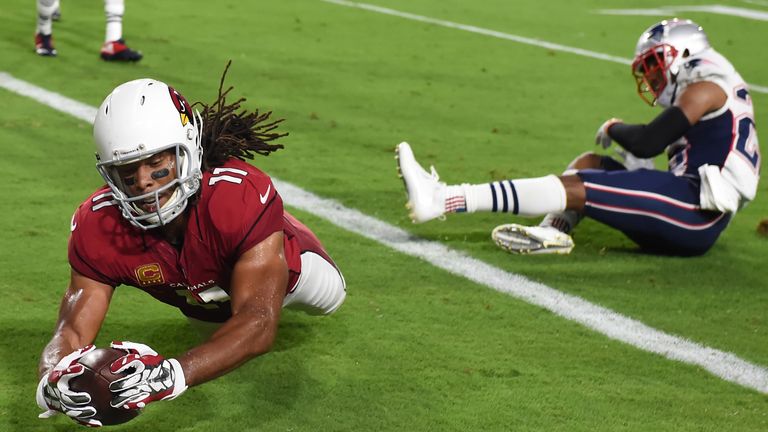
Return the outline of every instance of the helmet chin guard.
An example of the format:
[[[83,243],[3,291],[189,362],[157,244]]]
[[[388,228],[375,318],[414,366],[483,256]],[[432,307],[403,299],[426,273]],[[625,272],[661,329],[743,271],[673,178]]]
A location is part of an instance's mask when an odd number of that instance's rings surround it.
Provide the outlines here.
[[[636,46],[634,60],[632,64],[632,72],[637,84],[637,90],[642,99],[651,105],[661,104],[666,105],[670,104],[674,96],[674,88],[670,84],[674,83],[682,65],[688,57],[696,55],[710,48],[709,40],[701,27],[692,21],[675,18],[670,20],[664,20],[648,28],[640,37]]]
[[[94,138],[96,145],[97,169],[108,185],[121,208],[122,215],[137,227],[147,230],[165,225],[184,212],[190,198],[194,196],[200,188],[202,155],[201,139],[202,121],[198,113],[193,113],[187,101],[171,87],[159,81],[148,79],[139,79],[122,84],[113,90],[101,104],[94,123]],[[163,151],[174,151],[176,156],[175,171],[176,177],[169,183],[154,191],[137,196],[130,196],[117,171],[117,167],[146,159]],[[155,211],[147,212],[142,209],[140,204],[154,200]],[[174,190],[168,200],[161,208],[159,199],[170,190]]]

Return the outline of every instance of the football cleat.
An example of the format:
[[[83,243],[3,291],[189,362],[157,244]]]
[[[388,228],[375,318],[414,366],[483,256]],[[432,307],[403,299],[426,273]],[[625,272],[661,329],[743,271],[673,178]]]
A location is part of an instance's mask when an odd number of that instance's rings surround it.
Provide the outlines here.
[[[515,224],[507,224],[496,227],[492,232],[492,239],[499,247],[511,253],[520,254],[566,254],[570,253],[574,246],[571,236],[552,227],[535,226],[531,227]]]
[[[130,49],[125,43],[124,39],[120,39],[115,41],[105,42],[102,47],[100,53],[101,58],[107,61],[130,62],[135,62],[141,60],[143,56],[141,52]]]
[[[399,174],[403,180],[408,196],[406,207],[409,211],[409,216],[414,223],[422,223],[437,218],[444,219],[445,207],[445,202],[447,187],[445,183],[439,181],[439,177],[434,167],[431,167],[431,172],[426,172],[416,160],[408,143],[403,141],[396,148],[396,156]]]
[[[53,45],[52,34],[44,35],[38,32],[35,36],[35,50],[38,55],[43,56],[48,56],[52,57],[57,55],[57,52]]]

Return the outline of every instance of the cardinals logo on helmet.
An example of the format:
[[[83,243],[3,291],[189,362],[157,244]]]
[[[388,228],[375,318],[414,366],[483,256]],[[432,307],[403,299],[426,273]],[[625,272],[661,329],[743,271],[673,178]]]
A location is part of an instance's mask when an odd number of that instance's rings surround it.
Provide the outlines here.
[[[191,108],[186,99],[172,87],[168,86],[170,96],[174,104],[180,115],[180,119],[183,127],[185,126],[191,121],[194,126],[194,116],[191,114],[192,112]]]

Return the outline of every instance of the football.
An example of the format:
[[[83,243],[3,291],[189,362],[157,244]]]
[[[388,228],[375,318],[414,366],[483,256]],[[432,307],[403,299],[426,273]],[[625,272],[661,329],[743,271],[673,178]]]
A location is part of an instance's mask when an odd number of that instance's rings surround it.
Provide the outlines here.
[[[141,412],[137,410],[130,410],[111,407],[110,402],[112,398],[112,393],[109,388],[109,383],[124,376],[119,374],[113,374],[110,370],[110,363],[125,355],[125,352],[111,348],[106,349],[96,349],[81,358],[78,362],[85,367],[84,373],[70,380],[70,388],[75,391],[81,391],[89,393],[92,399],[91,404],[96,410],[96,414],[93,418],[100,421],[104,425],[114,425],[124,423],[136,417]]]

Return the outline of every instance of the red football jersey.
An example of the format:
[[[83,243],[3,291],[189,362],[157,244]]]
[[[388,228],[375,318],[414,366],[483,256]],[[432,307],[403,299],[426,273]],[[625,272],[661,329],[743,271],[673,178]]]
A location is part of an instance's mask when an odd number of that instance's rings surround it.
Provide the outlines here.
[[[179,308],[185,315],[201,320],[223,322],[231,316],[229,293],[231,274],[234,265],[240,256],[275,232],[283,230],[285,255],[290,273],[286,293],[293,289],[301,270],[300,252],[308,250],[315,251],[331,262],[318,240],[311,231],[284,210],[282,200],[268,175],[247,163],[232,158],[225,165],[204,173],[199,200],[187,209],[188,221],[181,250],[176,249],[153,230],[138,229],[122,216],[120,207],[107,186],[99,189],[77,209],[73,216],[68,255],[70,264],[74,270],[92,279],[115,287],[122,284],[137,287],[163,302]]]

